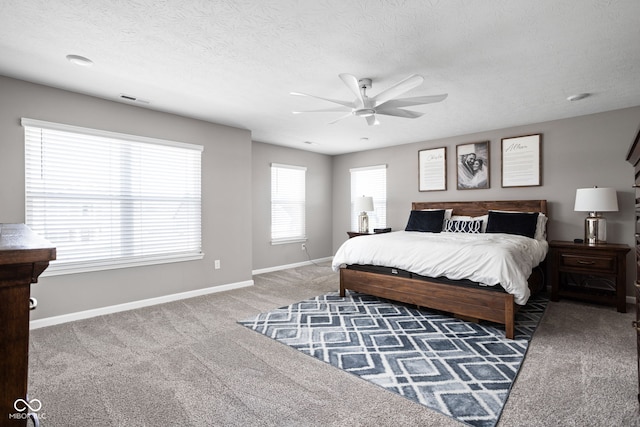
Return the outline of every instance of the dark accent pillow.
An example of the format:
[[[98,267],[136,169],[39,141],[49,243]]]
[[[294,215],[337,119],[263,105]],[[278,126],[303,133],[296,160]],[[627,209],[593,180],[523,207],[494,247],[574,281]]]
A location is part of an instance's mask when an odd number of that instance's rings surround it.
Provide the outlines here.
[[[459,220],[445,220],[445,224],[444,229],[445,232],[466,233],[480,233],[481,231],[483,220],[469,220],[465,221]]]
[[[519,235],[534,238],[537,224],[538,214],[537,212],[530,213],[508,212],[503,212],[489,211],[486,233],[501,233]]]
[[[406,231],[433,232],[437,233],[441,232],[443,228],[445,210],[434,210],[428,211],[412,210],[405,230]]]

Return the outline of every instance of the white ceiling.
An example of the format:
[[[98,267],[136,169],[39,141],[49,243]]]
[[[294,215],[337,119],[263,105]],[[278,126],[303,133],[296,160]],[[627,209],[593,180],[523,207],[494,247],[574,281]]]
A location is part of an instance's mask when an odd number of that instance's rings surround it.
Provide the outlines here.
[[[1,0],[0,5],[0,74],[104,98],[251,130],[254,140],[330,154],[338,154],[558,119],[640,105],[640,0],[385,0],[52,0]],[[291,114],[293,110],[315,109],[335,106],[325,101],[289,95],[293,91],[350,101],[355,97],[337,76],[342,72],[373,79],[372,96],[415,72],[425,77],[425,83],[403,96],[450,94],[444,102],[411,108],[426,113],[419,119],[379,116],[379,126],[368,126],[363,118],[353,116],[333,124],[327,124],[344,113]],[[93,67],[80,67],[65,60],[67,54],[83,55],[94,62]],[[581,101],[568,103],[567,96],[585,92],[593,95]],[[148,104],[121,100],[121,93],[145,100]]]

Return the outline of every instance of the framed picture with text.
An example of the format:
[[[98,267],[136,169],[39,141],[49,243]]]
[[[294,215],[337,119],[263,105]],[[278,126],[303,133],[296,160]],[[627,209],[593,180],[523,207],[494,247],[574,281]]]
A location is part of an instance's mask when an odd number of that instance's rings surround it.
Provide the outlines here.
[[[542,186],[541,171],[542,167],[541,162],[541,155],[542,133],[522,136],[503,138],[501,144],[502,187],[517,187],[538,186]]]
[[[489,141],[457,145],[456,150],[457,178],[457,190],[478,189],[485,189],[489,188]]]
[[[446,147],[439,147],[439,148],[420,150],[419,153],[419,191],[435,191],[446,190]]]

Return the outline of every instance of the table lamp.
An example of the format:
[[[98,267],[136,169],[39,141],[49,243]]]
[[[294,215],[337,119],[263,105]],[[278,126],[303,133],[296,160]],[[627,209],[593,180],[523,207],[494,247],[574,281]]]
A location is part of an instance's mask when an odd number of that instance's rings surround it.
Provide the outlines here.
[[[367,196],[363,196],[361,197],[357,197],[354,201],[354,206],[355,210],[361,212],[358,217],[359,229],[358,231],[361,233],[368,233],[369,229],[369,219],[366,211],[374,211],[373,202],[373,197]]]
[[[606,243],[606,220],[599,212],[609,212],[618,211],[617,195],[615,188],[602,188],[594,187],[592,188],[584,188],[576,190],[576,194],[574,210],[589,212],[589,214],[585,219],[584,225],[585,227],[585,243],[592,245],[602,243]]]

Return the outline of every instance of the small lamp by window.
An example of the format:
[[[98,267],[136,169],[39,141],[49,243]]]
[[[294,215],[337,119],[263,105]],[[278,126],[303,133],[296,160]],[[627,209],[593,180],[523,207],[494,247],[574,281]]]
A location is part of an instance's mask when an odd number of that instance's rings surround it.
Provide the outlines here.
[[[366,212],[374,210],[373,203],[373,197],[361,196],[363,197],[358,197],[354,200],[354,204],[355,210],[361,212],[358,217],[359,229],[358,231],[361,233],[368,233],[369,229],[369,220],[368,216]]]
[[[600,243],[606,243],[606,220],[599,212],[609,212],[618,211],[617,195],[614,188],[602,188],[594,187],[592,188],[584,188],[576,190],[576,194],[574,210],[589,212],[589,216],[585,218],[585,243],[592,245]]]

